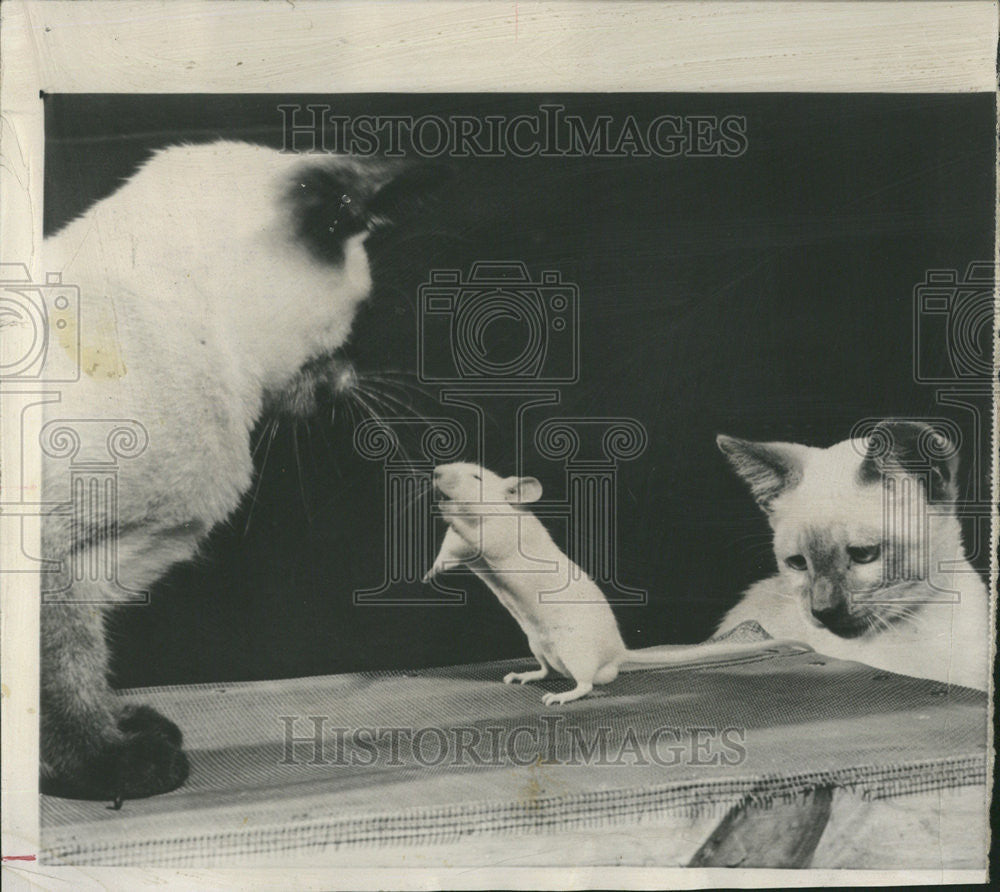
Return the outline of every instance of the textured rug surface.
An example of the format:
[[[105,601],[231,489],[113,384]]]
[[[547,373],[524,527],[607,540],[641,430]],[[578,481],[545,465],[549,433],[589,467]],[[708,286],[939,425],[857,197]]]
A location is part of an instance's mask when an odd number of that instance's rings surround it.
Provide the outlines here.
[[[522,687],[500,684],[505,672],[534,667],[528,659],[403,672],[369,673],[255,683],[142,689],[122,693],[123,698],[149,703],[182,726],[192,765],[191,778],[179,791],[111,809],[104,803],[42,797],[42,857],[47,863],[212,866],[245,856],[279,865],[308,852],[452,843],[466,837],[621,828],[671,817],[705,818],[743,800],[765,806],[829,784],[870,800],[986,785],[987,713],[985,693],[887,673],[795,647],[777,646],[745,659],[628,671],[590,697],[558,708],[541,705],[542,692],[572,687],[566,679],[554,678]],[[741,638],[767,637],[758,627],[742,629]]]

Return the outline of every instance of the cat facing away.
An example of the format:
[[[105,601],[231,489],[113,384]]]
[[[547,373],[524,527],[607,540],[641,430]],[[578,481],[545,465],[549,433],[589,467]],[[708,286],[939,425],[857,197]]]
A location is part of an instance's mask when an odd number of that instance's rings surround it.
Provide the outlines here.
[[[795,638],[832,657],[864,663],[883,670],[986,690],[990,675],[992,633],[988,594],[984,583],[966,558],[953,503],[957,496],[957,451],[945,437],[923,422],[883,420],[866,437],[843,441],[825,449],[785,442],[749,442],[720,434],[717,444],[743,479],[770,522],[778,574],[752,585],[722,620],[718,630],[722,634],[745,620],[757,620],[772,636]]]
[[[107,460],[108,428],[120,419],[149,439],[143,451],[119,463],[117,515],[57,513],[43,519],[42,548],[52,570],[43,574],[43,596],[41,658],[41,778],[44,791],[88,798],[135,798],[167,791],[183,783],[189,771],[179,728],[147,706],[122,706],[109,687],[105,616],[125,591],[146,592],[173,564],[191,558],[208,532],[234,512],[250,488],[253,471],[251,432],[268,409],[309,415],[322,388],[335,393],[353,385],[353,370],[336,352],[347,340],[357,308],[373,287],[364,240],[399,207],[408,188],[424,188],[399,164],[326,154],[294,155],[253,144],[224,141],[161,149],[115,191],[45,241],[46,268],[80,289],[80,318],[53,319],[52,369],[59,381],[78,376],[46,410],[47,426],[69,427],[78,441],[77,459]],[[98,559],[117,525],[117,578],[112,585],[99,574],[71,574],[69,569]],[[69,501],[67,463],[49,455],[42,464],[46,499]]]

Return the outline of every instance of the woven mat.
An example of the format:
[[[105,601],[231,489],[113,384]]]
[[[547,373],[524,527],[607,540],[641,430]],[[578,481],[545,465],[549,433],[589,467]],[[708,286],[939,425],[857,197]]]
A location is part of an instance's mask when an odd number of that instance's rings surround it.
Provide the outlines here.
[[[244,855],[279,865],[304,852],[449,843],[470,836],[621,828],[669,816],[706,816],[745,800],[765,805],[828,784],[873,799],[986,784],[987,714],[985,693],[887,673],[790,646],[750,658],[630,672],[581,701],[548,709],[541,704],[541,693],[572,686],[561,677],[522,687],[500,684],[505,672],[534,667],[524,660],[403,672],[368,673],[254,683],[158,688],[122,692],[124,698],[151,704],[183,727],[192,773],[180,791],[146,800],[127,801],[119,812],[101,803],[42,797],[42,859],[47,863],[213,867]],[[316,752],[315,729],[321,728],[322,752]]]

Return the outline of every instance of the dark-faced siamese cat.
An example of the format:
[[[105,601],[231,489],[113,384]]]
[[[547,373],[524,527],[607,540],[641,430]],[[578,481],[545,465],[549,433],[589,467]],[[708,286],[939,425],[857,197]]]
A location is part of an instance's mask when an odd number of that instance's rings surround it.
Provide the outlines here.
[[[824,449],[789,443],[760,443],[719,436],[718,444],[769,518],[779,573],[752,586],[719,625],[722,633],[749,619],[758,620],[773,636],[801,639],[823,654],[903,674],[982,689],[988,684],[992,635],[988,595],[983,581],[965,558],[959,522],[950,503],[957,497],[956,475],[958,460],[952,444],[924,423],[886,420],[875,427],[870,437],[845,441]]]
[[[373,286],[364,241],[392,213],[409,187],[424,188],[411,168],[326,154],[294,155],[242,142],[174,146],[158,152],[116,191],[45,241],[46,268],[80,289],[80,317],[51,318],[56,381],[77,378],[48,409],[50,441],[77,437],[77,459],[107,457],[109,427],[122,419],[135,438],[146,437],[145,447],[119,464],[117,510],[52,514],[43,523],[43,553],[58,568],[45,575],[42,613],[41,744],[43,790],[90,798],[138,798],[177,788],[189,773],[179,728],[149,707],[122,707],[109,687],[105,615],[123,591],[147,591],[172,565],[192,557],[206,533],[233,513],[252,484],[251,431],[269,406],[308,414],[314,407],[317,388],[350,388],[354,374],[345,362],[331,357],[349,335],[356,310]],[[110,585],[101,574],[70,574],[69,567],[104,561],[109,531],[116,529],[116,582]],[[46,498],[69,500],[66,462],[46,457],[44,471]]]

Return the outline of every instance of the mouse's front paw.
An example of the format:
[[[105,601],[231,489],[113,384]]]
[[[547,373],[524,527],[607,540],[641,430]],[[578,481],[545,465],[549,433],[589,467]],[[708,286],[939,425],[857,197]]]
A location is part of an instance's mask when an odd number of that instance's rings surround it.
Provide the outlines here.
[[[441,562],[435,562],[426,572],[421,580],[423,584],[427,584],[434,580],[434,579],[446,569]]]

